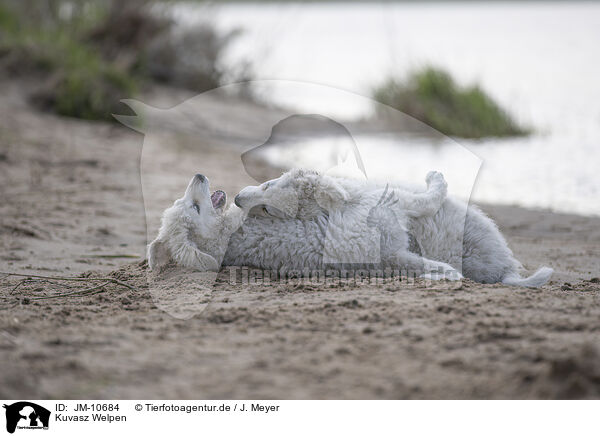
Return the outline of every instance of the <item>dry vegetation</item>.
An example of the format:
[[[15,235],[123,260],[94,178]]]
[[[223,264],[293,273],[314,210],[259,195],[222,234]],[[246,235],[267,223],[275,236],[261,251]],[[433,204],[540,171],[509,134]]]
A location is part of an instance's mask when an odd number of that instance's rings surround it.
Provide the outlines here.
[[[188,28],[177,25],[169,15],[166,8],[157,8],[156,1],[138,0],[124,2],[80,0],[76,1],[50,0],[46,2],[3,0],[0,4],[0,71],[9,77],[38,76],[42,85],[31,93],[32,101],[41,107],[63,115],[86,119],[112,119],[111,114],[117,111],[120,99],[131,97],[147,84],[155,81],[200,92],[215,88],[229,81],[246,80],[249,76],[247,63],[234,72],[226,71],[221,64],[221,57],[227,46],[237,33],[220,34],[207,22]]]
[[[373,95],[376,100],[412,116],[447,135],[469,138],[477,138],[489,136],[508,136],[523,135],[528,133],[527,129],[521,126],[489,96],[479,86],[459,87],[447,71],[436,68],[429,67],[412,72],[404,82],[391,77],[374,89]]]

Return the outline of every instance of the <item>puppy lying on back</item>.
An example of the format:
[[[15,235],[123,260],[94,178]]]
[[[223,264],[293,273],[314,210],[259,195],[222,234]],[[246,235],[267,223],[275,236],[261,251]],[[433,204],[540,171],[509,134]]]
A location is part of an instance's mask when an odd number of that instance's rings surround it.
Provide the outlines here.
[[[373,246],[374,239],[369,240],[368,227],[377,227],[381,236],[380,253],[383,267],[398,266],[426,278],[440,277],[437,271],[442,271],[442,277],[454,279],[464,276],[480,283],[502,283],[515,286],[536,287],[544,285],[550,278],[554,270],[544,266],[528,277],[520,277],[521,267],[495,223],[476,207],[447,196],[447,186],[441,173],[432,172],[427,175],[427,191],[419,193],[392,186],[396,198],[387,199],[387,190],[369,183],[324,175],[314,171],[294,170],[261,185],[246,187],[236,196],[235,203],[250,214],[242,229],[234,234],[224,260],[224,265],[252,264],[261,268],[294,270],[311,269],[322,269],[323,259],[319,254],[359,254],[359,258],[368,258],[367,248]],[[418,241],[420,255],[410,251],[409,232]],[[254,209],[262,210],[264,217],[252,218]],[[261,242],[260,251],[252,251],[257,241]],[[332,241],[329,247],[323,244],[324,238]],[[281,237],[274,234],[277,228]]]
[[[244,218],[244,212],[233,204],[225,212],[226,196],[225,192],[218,190],[211,194],[209,190],[209,180],[201,174],[196,174],[190,181],[183,197],[175,201],[173,205],[164,211],[158,236],[148,247],[147,257],[150,270],[156,270],[172,261],[178,265],[203,271],[218,271],[224,256],[231,234],[239,228]]]
[[[460,272],[448,264],[424,257],[411,251],[411,236],[408,231],[411,220],[435,215],[443,205],[447,194],[447,185],[441,173],[433,171],[426,176],[427,190],[417,192],[397,186],[382,186],[376,183],[340,177],[332,177],[309,170],[296,169],[285,173],[280,177],[257,186],[246,187],[236,196],[235,203],[250,215],[238,232],[233,234],[223,262],[225,266],[245,265],[285,273],[291,271],[312,274],[316,271],[351,271],[375,269],[403,270],[425,278],[443,278],[454,280],[462,278]]]

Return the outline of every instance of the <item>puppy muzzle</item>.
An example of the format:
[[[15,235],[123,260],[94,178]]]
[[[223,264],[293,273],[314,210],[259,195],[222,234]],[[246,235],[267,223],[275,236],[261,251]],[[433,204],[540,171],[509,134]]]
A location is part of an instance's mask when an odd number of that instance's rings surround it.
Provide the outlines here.
[[[249,186],[244,188],[238,193],[234,199],[234,202],[236,206],[242,209],[248,210],[254,206],[261,203],[262,197],[260,194],[260,188],[255,186]]]

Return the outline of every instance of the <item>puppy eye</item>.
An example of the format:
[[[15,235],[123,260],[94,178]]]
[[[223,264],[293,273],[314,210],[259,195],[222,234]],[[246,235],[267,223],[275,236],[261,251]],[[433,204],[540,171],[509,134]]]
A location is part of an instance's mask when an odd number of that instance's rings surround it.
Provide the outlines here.
[[[200,209],[198,204],[196,203],[195,202],[192,206],[196,211],[199,215],[200,212]]]

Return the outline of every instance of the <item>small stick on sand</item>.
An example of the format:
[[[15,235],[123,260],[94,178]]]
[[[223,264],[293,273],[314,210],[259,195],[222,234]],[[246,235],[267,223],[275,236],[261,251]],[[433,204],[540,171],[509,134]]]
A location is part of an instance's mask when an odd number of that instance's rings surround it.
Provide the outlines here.
[[[78,291],[74,291],[69,293],[60,294],[48,296],[30,298],[30,300],[41,300],[46,299],[61,298],[73,296],[81,296],[92,295],[101,292],[96,290],[101,289],[112,282],[108,281],[104,283],[93,287]]]
[[[10,295],[22,285],[28,283],[48,282],[55,284],[51,281],[65,281],[88,282],[95,282],[99,281],[104,283],[80,290],[61,294],[37,297],[30,297],[29,300],[38,300],[69,297],[72,296],[83,296],[98,293],[104,291],[104,287],[111,283],[119,285],[135,291],[136,290],[133,286],[116,279],[108,277],[91,278],[71,277],[55,277],[14,273],[0,272],[0,273],[5,275],[3,278],[10,276],[25,277],[11,289]],[[8,299],[8,297],[3,297],[3,299]]]
[[[55,281],[44,279],[26,278],[21,280],[13,287],[9,293],[12,294],[20,287],[25,284],[30,283],[47,283],[51,284],[60,285],[67,288],[71,288],[73,287],[65,284],[61,284],[57,281]]]
[[[136,290],[134,287],[114,278],[106,277],[92,278],[70,277],[58,277],[35,275],[12,273],[4,272],[0,271],[0,274],[5,274],[7,278],[9,276],[25,277],[29,279],[33,278],[42,279],[56,280],[75,281],[80,281],[84,282],[93,281],[105,281],[120,285],[128,288],[132,290]]]
[[[99,254],[97,255],[85,255],[82,257],[87,258],[105,258],[109,259],[126,258],[137,258],[141,257],[139,255],[129,254]]]

